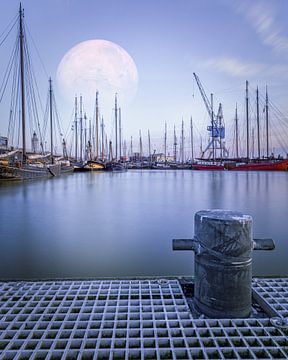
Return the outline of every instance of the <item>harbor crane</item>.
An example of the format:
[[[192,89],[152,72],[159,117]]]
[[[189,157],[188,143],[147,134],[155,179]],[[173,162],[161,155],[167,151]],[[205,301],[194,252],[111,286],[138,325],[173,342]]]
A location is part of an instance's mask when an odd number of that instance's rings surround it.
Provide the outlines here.
[[[201,95],[205,105],[208,113],[211,120],[211,125],[208,125],[207,128],[210,138],[208,144],[204,150],[201,154],[201,158],[203,159],[206,153],[208,154],[207,158],[215,160],[217,157],[217,150],[219,159],[228,158],[229,154],[228,150],[225,146],[225,128],[224,124],[223,115],[222,105],[220,102],[216,117],[213,108],[213,94],[211,94],[211,102],[208,98],[198,76],[194,72],[193,74],[195,79]]]

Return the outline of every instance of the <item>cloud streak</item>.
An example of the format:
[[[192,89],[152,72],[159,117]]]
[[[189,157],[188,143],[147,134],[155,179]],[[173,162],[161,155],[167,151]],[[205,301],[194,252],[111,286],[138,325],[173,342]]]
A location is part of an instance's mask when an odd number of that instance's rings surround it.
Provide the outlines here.
[[[243,61],[234,57],[230,57],[218,57],[214,58],[204,61],[200,62],[201,66],[207,69],[211,69],[225,74],[229,76],[241,78],[246,78],[257,76],[257,77],[262,76],[268,77],[273,76],[279,76],[283,78],[288,78],[288,65],[277,64],[272,66],[267,64],[243,62]]]
[[[243,14],[248,21],[254,28],[261,39],[262,43],[272,48],[276,53],[288,55],[288,38],[284,36],[281,28],[278,24],[276,18],[275,9],[271,6],[272,2],[268,3],[247,1],[243,1],[237,6],[236,10],[240,13]]]

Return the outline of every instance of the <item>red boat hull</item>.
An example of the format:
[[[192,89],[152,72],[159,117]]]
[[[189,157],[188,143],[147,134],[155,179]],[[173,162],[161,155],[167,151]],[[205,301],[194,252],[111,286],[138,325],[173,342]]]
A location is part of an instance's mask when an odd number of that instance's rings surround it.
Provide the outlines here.
[[[239,171],[287,171],[288,169],[288,160],[278,160],[280,161],[275,161],[267,162],[240,164],[228,170]]]
[[[224,166],[223,165],[207,164],[194,164],[193,166],[192,164],[192,169],[195,170],[220,170],[220,171],[224,170]]]

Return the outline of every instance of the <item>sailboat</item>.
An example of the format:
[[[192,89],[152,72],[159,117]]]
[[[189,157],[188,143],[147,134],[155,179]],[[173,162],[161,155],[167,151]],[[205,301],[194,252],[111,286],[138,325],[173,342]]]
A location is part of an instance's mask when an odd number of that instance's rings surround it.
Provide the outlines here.
[[[122,146],[121,141],[121,111],[117,104],[117,92],[115,95],[115,106],[114,110],[115,118],[115,158],[113,158],[112,145],[112,141],[109,142],[109,160],[105,165],[105,171],[119,172],[123,172],[127,171],[127,167],[126,164],[122,163],[121,160],[121,150]],[[118,155],[118,149],[119,151],[119,158]],[[119,118],[118,120],[118,116],[119,114]],[[118,136],[119,134],[119,138],[118,140]]]
[[[288,171],[288,159],[283,159],[280,155],[276,159],[272,153],[269,157],[269,120],[268,97],[267,86],[266,89],[266,96],[265,109],[264,109],[266,116],[266,156],[261,158],[260,149],[259,120],[259,100],[258,87],[256,92],[257,108],[257,127],[258,149],[258,158],[250,157],[251,153],[249,147],[250,143],[249,134],[250,134],[249,113],[248,80],[246,82],[246,157],[242,158],[239,157],[238,122],[237,105],[236,108],[235,118],[236,132],[236,158],[232,159],[228,157],[228,151],[225,147],[224,143],[225,137],[225,129],[223,121],[222,106],[220,102],[219,109],[215,119],[213,108],[213,97],[212,93],[210,102],[206,95],[203,87],[197,75],[194,73],[195,78],[200,92],[208,112],[211,119],[211,126],[208,126],[207,130],[209,131],[210,141],[203,153],[199,162],[192,164],[192,170],[221,170],[244,171]],[[210,156],[204,160],[203,154],[211,148]],[[216,157],[216,150],[220,149],[220,156]]]
[[[19,15],[19,44],[18,42],[20,56],[20,60],[18,64],[20,77],[20,88],[19,90],[21,95],[20,99],[21,107],[22,142],[22,149],[17,150],[15,154],[12,156],[7,155],[4,162],[4,158],[0,163],[0,180],[25,180],[43,178],[56,176],[60,174],[61,170],[61,165],[53,162],[53,156],[52,158],[52,163],[43,157],[42,162],[30,160],[27,153],[26,144],[26,111],[25,106],[26,102],[25,95],[25,76],[27,73],[26,65],[30,62],[24,59],[26,47],[25,49],[25,33],[23,23],[24,13],[20,2]]]
[[[84,141],[85,151],[83,151],[83,121],[82,113],[83,107],[82,99],[82,95],[80,95],[80,116],[78,121],[78,106],[77,95],[75,98],[75,118],[74,122],[75,126],[75,151],[74,172],[102,171],[105,169],[105,165],[104,160],[100,159],[99,154],[99,116],[98,95],[98,91],[96,91],[95,114],[95,157],[92,156],[92,135],[91,122],[90,120],[89,133],[89,139],[86,143],[86,126],[84,129]],[[80,153],[78,157],[78,142],[80,139]],[[78,128],[80,128],[80,133],[78,136]],[[86,153],[83,160],[83,152]],[[86,119],[86,115],[84,115],[84,120]],[[86,120],[84,123],[86,125]]]
[[[246,81],[246,143],[247,151],[246,158],[241,161],[238,159],[234,162],[227,163],[225,166],[228,170],[241,171],[288,171],[288,159],[284,159],[279,156],[279,158],[275,158],[273,154],[269,157],[269,106],[267,86],[266,87],[265,110],[266,144],[266,157],[261,158],[260,147],[259,115],[259,92],[257,86],[256,95],[256,103],[257,125],[257,136],[258,158],[249,158],[250,153],[249,146],[250,142],[249,135],[249,109],[248,104],[249,100],[248,93],[248,81]],[[238,140],[237,117],[237,108],[236,111],[236,153],[238,158]]]

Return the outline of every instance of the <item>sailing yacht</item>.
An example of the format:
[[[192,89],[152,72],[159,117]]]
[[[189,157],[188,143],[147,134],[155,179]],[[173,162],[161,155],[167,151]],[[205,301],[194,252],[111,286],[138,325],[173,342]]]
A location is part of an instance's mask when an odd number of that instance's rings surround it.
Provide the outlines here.
[[[25,33],[23,21],[24,17],[24,12],[20,2],[19,15],[19,32],[18,37],[19,41],[17,45],[19,51],[13,52],[15,56],[19,53],[18,69],[16,70],[16,74],[19,74],[20,79],[19,80],[20,104],[21,121],[22,139],[22,149],[17,149],[11,153],[2,154],[2,157],[0,163],[0,180],[24,180],[51,177],[59,175],[61,171],[61,165],[54,163],[52,156],[50,161],[44,155],[41,161],[29,158],[26,147],[26,91],[27,88],[25,82],[26,78],[25,78],[31,69],[27,69],[29,62],[26,57],[30,55],[27,54],[27,44],[25,47]]]

